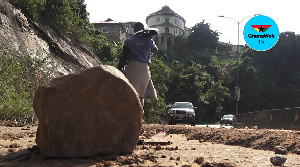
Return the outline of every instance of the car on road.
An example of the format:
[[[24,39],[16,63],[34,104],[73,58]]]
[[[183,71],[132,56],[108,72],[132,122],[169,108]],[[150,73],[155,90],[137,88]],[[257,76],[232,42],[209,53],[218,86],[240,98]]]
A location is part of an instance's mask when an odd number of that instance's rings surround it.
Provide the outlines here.
[[[228,115],[224,115],[221,119],[220,122],[221,125],[225,124],[226,126],[228,124],[233,125],[235,121],[235,116],[231,114],[226,114]]]
[[[190,126],[195,126],[195,111],[194,109],[198,107],[194,107],[192,103],[190,102],[175,102],[170,108],[168,112],[168,121],[170,125],[178,123],[188,123],[192,125]]]

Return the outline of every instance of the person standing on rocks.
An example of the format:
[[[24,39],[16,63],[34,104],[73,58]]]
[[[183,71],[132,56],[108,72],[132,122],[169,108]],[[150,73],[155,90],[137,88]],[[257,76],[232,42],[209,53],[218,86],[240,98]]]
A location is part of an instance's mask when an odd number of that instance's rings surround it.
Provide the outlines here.
[[[149,69],[149,65],[151,62],[151,57],[150,53],[158,50],[158,49],[155,43],[152,39],[151,36],[158,34],[156,30],[150,29],[145,29],[143,24],[141,22],[137,22],[134,26],[135,35],[124,41],[123,51],[119,61],[118,68],[121,72],[125,65],[127,65],[125,75],[136,90],[139,96],[141,105],[144,106],[144,99],[154,99],[157,104],[157,95],[153,83],[151,79],[151,75]]]

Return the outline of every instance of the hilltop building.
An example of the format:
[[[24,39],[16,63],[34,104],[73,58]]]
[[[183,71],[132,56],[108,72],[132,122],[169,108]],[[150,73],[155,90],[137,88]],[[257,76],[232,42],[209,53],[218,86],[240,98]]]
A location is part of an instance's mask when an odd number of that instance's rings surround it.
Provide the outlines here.
[[[117,42],[119,41],[124,42],[124,40],[134,35],[134,30],[133,28],[135,23],[137,23],[132,21],[128,22],[118,22],[111,20],[113,19],[108,18],[107,20],[95,23],[93,23],[94,27],[104,34],[109,42]]]
[[[174,37],[178,36],[182,35],[180,36],[188,37],[191,31],[191,29],[190,29],[185,26],[186,22],[186,20],[181,16],[172,10],[169,6],[166,5],[162,7],[162,9],[147,16],[146,18],[146,22],[147,26],[152,28],[156,28],[160,31],[158,35],[154,37],[154,39],[159,49],[164,51],[168,51],[171,47],[172,46]]]
[[[157,28],[159,31],[159,35],[153,37],[156,43],[160,50],[167,51],[172,47],[174,37],[181,35],[187,38],[191,30],[185,26],[186,20],[181,16],[175,12],[167,5],[162,7],[162,9],[147,16],[146,19],[146,23],[145,28],[147,26],[153,28]],[[109,19],[101,22],[93,23],[96,29],[100,30],[107,38],[109,42],[115,42],[119,41],[124,42],[124,40],[134,35],[133,27],[136,22],[132,21],[128,22],[116,22],[109,18]]]

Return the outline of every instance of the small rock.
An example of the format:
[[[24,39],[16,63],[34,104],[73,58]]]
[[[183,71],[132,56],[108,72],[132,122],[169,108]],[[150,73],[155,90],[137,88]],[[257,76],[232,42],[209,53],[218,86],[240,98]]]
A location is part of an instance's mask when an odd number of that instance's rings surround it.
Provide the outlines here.
[[[204,158],[202,157],[197,157],[194,162],[198,164],[202,164],[204,162]]]
[[[286,148],[281,146],[276,146],[275,149],[275,154],[279,154],[286,155],[288,154],[288,152]]]
[[[139,158],[137,158],[136,161],[138,163],[143,163],[144,162],[143,159]]]
[[[299,148],[296,152],[297,155],[300,155],[300,150]]]
[[[158,144],[155,148],[155,150],[161,150],[162,148],[160,144]]]
[[[258,126],[254,126],[251,128],[257,130],[258,128]]]
[[[143,135],[144,131],[143,127],[140,132],[140,135]]]
[[[181,161],[179,160],[182,158],[178,157],[176,159],[177,161]]]
[[[184,165],[181,167],[192,167],[192,165]]]
[[[286,162],[287,158],[286,158],[282,156],[275,156],[270,158],[271,163],[275,166],[280,166]]]
[[[149,150],[149,147],[145,145],[144,146],[143,144],[142,149],[146,149]]]
[[[170,157],[169,160],[174,160],[174,158],[172,157]]]
[[[16,143],[9,145],[9,148],[17,148],[18,147],[17,143]]]
[[[167,156],[166,155],[162,155],[161,158],[166,158]]]

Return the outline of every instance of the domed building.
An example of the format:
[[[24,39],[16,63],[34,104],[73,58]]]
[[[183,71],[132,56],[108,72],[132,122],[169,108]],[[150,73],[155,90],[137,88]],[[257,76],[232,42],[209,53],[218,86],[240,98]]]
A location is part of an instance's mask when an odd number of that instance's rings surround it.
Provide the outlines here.
[[[153,28],[157,28],[159,31],[159,35],[155,36],[154,39],[159,49],[164,51],[168,51],[171,49],[173,42],[174,37],[179,36],[188,37],[190,33],[191,30],[185,26],[186,22],[186,20],[181,16],[172,10],[169,6],[166,5],[162,7],[162,9],[147,16],[146,18],[146,22],[147,26]]]

